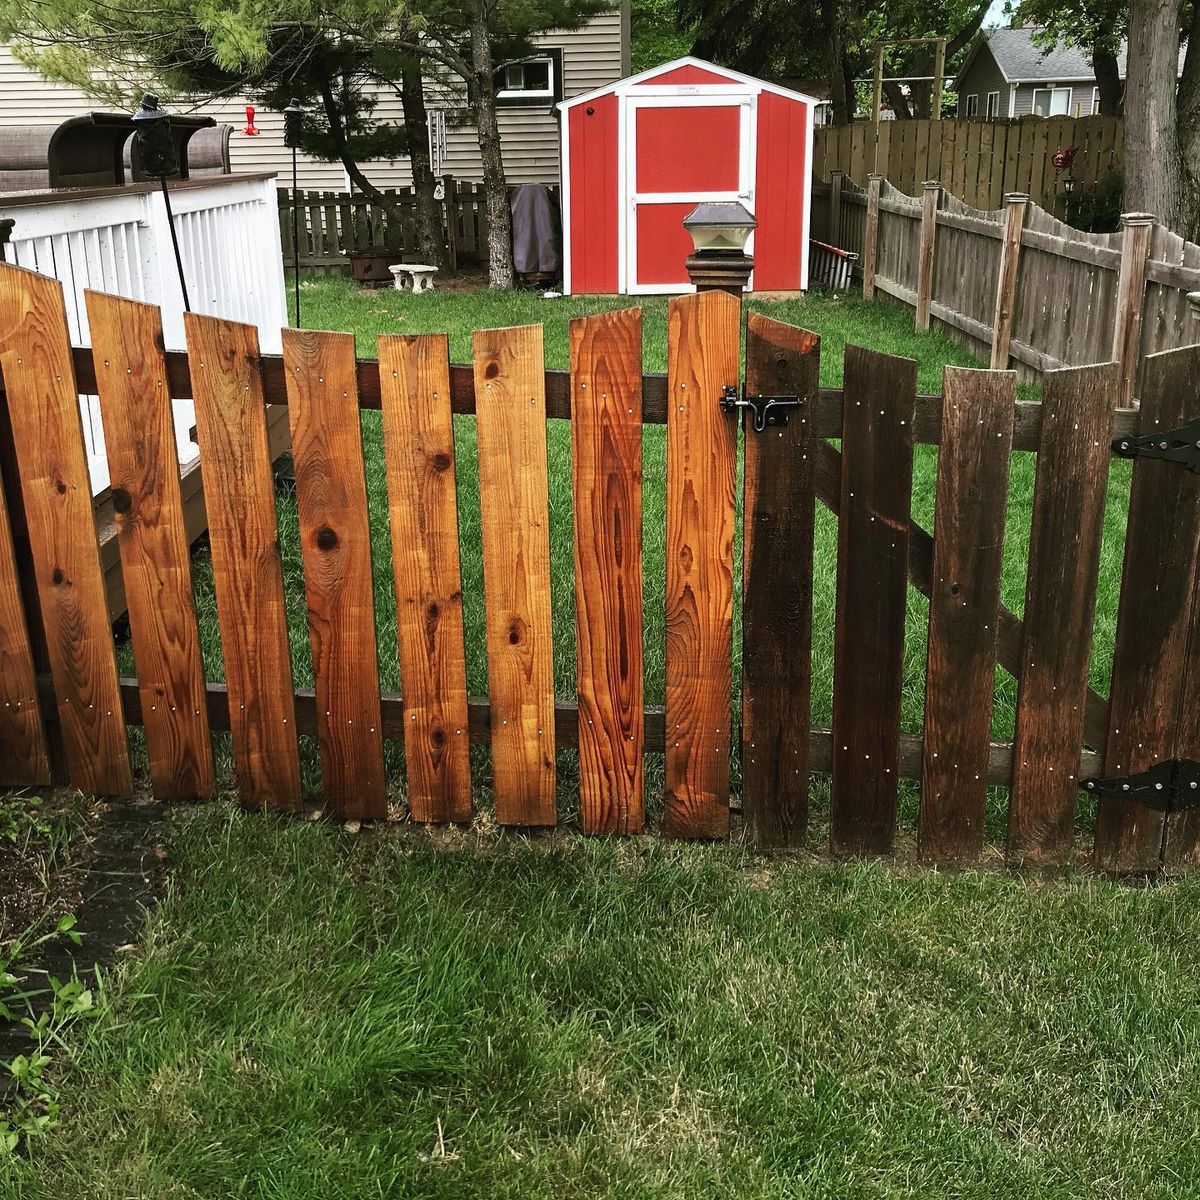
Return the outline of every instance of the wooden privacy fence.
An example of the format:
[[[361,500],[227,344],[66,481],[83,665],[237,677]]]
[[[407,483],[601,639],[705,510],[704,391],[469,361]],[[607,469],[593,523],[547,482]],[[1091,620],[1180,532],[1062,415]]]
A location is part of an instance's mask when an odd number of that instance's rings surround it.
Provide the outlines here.
[[[381,249],[396,251],[412,261],[418,260],[414,190],[409,186],[384,192],[394,204],[395,214],[359,195],[346,192],[278,189],[279,224],[285,264],[290,268],[293,261],[293,213],[297,208],[301,267],[325,274],[348,271],[350,254]],[[444,194],[442,203],[445,234],[452,270],[462,261],[486,261],[487,235],[486,208],[482,185],[446,177],[442,179]]]
[[[1031,377],[1064,366],[1113,360],[1121,363],[1121,403],[1127,407],[1138,394],[1140,365],[1149,354],[1190,344],[1197,336],[1186,294],[1200,288],[1200,247],[1185,241],[1147,214],[1125,214],[1119,233],[1086,233],[1066,225],[1022,194],[1007,195],[1003,208],[986,212],[971,208],[934,181],[927,181],[917,197],[909,196],[875,175],[861,191],[836,174],[830,183],[813,185],[813,235],[859,253],[864,297],[878,290],[914,308],[917,328],[926,330],[935,318],[998,369],[1008,365],[1010,358]]]
[[[940,179],[944,186],[976,209],[998,208],[1008,192],[1023,192],[1045,208],[1054,209],[1060,201],[1061,183],[1051,158],[1060,149],[1076,147],[1072,170],[1080,191],[1088,191],[1123,164],[1124,123],[1119,117],[1091,116],[988,121],[974,119],[900,120],[817,127],[814,133],[814,178],[822,179],[839,170],[861,187],[872,173],[883,176],[904,193],[918,193],[925,180]]]
[[[476,332],[472,366],[450,367],[445,336],[382,336],[378,361],[356,361],[352,335],[285,330],[283,357],[260,356],[253,327],[191,314],[187,354],[162,352],[157,308],[90,292],[92,349],[70,347],[58,282],[0,266],[0,352],[13,450],[0,517],[0,783],[42,785],[56,760],[83,791],[124,794],[132,787],[127,725],[143,726],[153,791],[162,799],[206,797],[213,789],[212,729],[230,730],[240,795],[247,804],[294,810],[301,802],[297,734],[317,735],[326,808],[343,818],[386,815],[385,739],[404,741],[410,815],[419,822],[469,821],[473,808],[469,742],[489,743],[496,820],[516,827],[554,824],[556,749],[578,747],[581,824],[586,833],[636,833],[644,828],[645,755],[665,756],[664,834],[719,839],[730,831],[730,756],[741,748],[741,810],[755,846],[782,849],[805,844],[811,771],[831,774],[830,845],[840,855],[887,853],[894,843],[900,778],[920,780],[919,849],[930,860],[971,859],[981,851],[986,788],[1008,786],[1011,861],[1058,864],[1069,859],[1081,777],[1118,777],[1101,790],[1096,859],[1109,869],[1146,870],[1197,858],[1200,823],[1151,786],[1198,749],[1196,596],[1200,590],[1200,478],[1172,462],[1136,461],[1111,700],[1089,690],[1087,673],[1111,439],[1174,427],[1195,411],[1200,347],[1153,356],[1141,413],[1117,408],[1118,366],[1089,366],[1048,374],[1042,403],[1016,403],[1013,373],[947,368],[942,396],[917,395],[915,362],[849,346],[842,390],[819,389],[819,338],[755,313],[747,318],[744,398],[784,397],[787,424],[745,422],[743,725],[731,720],[740,304],[722,292],[688,295],[669,304],[667,376],[642,374],[640,310],[603,313],[572,322],[570,372],[544,370],[540,326]],[[578,702],[557,701],[553,691],[546,421],[568,418],[572,434]],[[184,394],[195,399],[226,683],[204,680],[168,402]],[[119,679],[102,591],[76,396],[94,388],[105,416],[137,679]],[[667,424],[665,710],[648,709],[643,698],[642,431],[647,423]],[[478,443],[489,696],[467,696],[452,413],[474,413]],[[288,404],[315,688],[293,687],[264,405]],[[359,409],[382,409],[403,695],[381,694]],[[818,498],[839,516],[832,729],[811,727],[814,511]],[[1023,620],[999,603],[1010,451],[1038,452]],[[924,731],[902,731],[900,717],[908,585],[930,597]],[[934,539],[909,513],[914,446],[939,445]],[[996,662],[1020,680],[1014,743],[990,740]],[[28,563],[18,561],[6,512],[28,542]]]

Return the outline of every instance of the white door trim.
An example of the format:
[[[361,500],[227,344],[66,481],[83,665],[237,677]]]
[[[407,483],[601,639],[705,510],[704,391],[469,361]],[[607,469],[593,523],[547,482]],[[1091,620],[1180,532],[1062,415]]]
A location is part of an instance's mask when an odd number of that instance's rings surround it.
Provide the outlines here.
[[[727,88],[704,85],[704,92],[694,94],[643,87],[633,94],[621,95],[618,128],[618,195],[622,198],[618,215],[619,287],[624,294],[664,294],[693,290],[689,284],[639,284],[636,277],[636,210],[640,204],[740,200],[752,214],[755,210],[755,176],[757,117],[757,91],[740,86]],[[735,191],[636,193],[636,122],[638,109],[657,107],[732,107],[736,104],[740,109],[739,150],[739,188]]]

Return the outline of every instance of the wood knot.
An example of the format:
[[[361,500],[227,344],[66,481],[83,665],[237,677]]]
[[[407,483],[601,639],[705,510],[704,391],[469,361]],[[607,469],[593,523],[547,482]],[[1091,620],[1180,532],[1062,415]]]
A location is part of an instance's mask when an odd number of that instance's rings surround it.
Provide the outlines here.
[[[317,531],[315,539],[317,547],[321,550],[326,551],[334,549],[338,543],[338,537],[334,530],[327,526],[324,526]]]
[[[450,468],[451,464],[451,457],[446,451],[440,451],[432,455],[430,462],[433,469],[439,473],[444,472]]]
[[[446,736],[444,731],[439,728],[431,731],[430,736],[430,741],[433,747],[440,748],[446,743]]]
[[[509,643],[514,646],[522,644],[526,640],[527,634],[527,624],[522,618],[518,617],[512,620],[509,625],[508,636]]]
[[[484,373],[485,378],[491,379],[497,377],[500,373],[500,366],[497,361],[493,360],[488,362],[485,368]]]
[[[66,493],[68,489],[66,483],[60,479],[55,481],[55,488],[58,494],[62,495]]]
[[[65,577],[61,568],[56,567],[52,574],[52,583],[56,586],[60,586],[64,583]]]
[[[114,512],[118,514],[125,514],[129,513],[132,507],[132,497],[130,493],[126,488],[118,487],[112,490],[112,501]]]
[[[962,590],[962,587],[960,583],[955,583],[950,586],[950,595],[956,596],[960,594]]]

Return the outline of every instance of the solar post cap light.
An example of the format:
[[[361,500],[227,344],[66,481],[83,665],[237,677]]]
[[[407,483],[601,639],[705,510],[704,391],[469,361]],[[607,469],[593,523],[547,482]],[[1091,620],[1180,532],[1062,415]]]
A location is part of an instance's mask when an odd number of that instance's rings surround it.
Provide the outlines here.
[[[299,269],[300,252],[299,247],[299,202],[297,186],[298,171],[297,164],[297,154],[301,141],[303,129],[304,111],[297,98],[292,97],[283,111],[285,121],[284,134],[285,146],[292,150],[292,220],[293,266],[296,328],[302,328]]]
[[[742,294],[753,268],[753,259],[745,254],[746,243],[757,225],[756,219],[743,204],[737,201],[701,202],[683,219],[683,226],[690,236],[695,252],[686,259],[687,275],[698,291],[723,290],[735,295]]]
[[[161,186],[185,311],[191,311],[166,177],[179,174],[179,161],[169,115],[160,107],[158,97],[147,91],[142,98],[141,107],[133,114],[134,138],[144,174],[159,178]]]

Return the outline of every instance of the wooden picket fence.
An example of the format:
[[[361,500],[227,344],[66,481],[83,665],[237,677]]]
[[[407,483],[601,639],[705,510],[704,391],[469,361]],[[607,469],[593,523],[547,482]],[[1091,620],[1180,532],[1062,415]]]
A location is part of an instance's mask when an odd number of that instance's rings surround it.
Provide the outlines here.
[[[943,395],[917,395],[915,362],[849,346],[842,389],[820,389],[818,337],[752,312],[746,323],[744,394],[793,397],[789,423],[756,431],[720,402],[740,381],[741,304],[720,291],[670,301],[667,375],[643,375],[640,310],[601,313],[571,322],[569,371],[545,371],[540,326],[477,331],[471,367],[450,366],[445,336],[382,336],[377,361],[356,360],[353,335],[286,330],[282,357],[261,356],[253,327],[190,314],[187,353],[163,352],[157,308],[89,292],[92,349],[70,347],[58,282],[6,265],[0,268],[0,353],[11,442],[0,522],[0,783],[43,785],[57,763],[82,791],[126,795],[133,785],[127,726],[143,727],[153,793],[161,799],[206,798],[214,787],[211,731],[228,729],[244,803],[293,811],[302,804],[297,734],[314,734],[320,744],[324,806],[342,819],[386,816],[385,739],[404,741],[409,812],[415,822],[469,822],[473,809],[472,742],[488,743],[495,819],[505,826],[549,826],[556,822],[555,750],[578,748],[582,830],[627,835],[645,829],[645,756],[665,756],[664,835],[713,839],[730,833],[730,760],[741,744],[741,812],[753,845],[778,850],[806,844],[811,772],[830,774],[829,844],[836,855],[886,854],[895,844],[899,779],[920,780],[919,852],[931,860],[973,860],[983,849],[986,789],[1009,788],[1009,860],[1052,865],[1070,861],[1081,779],[1131,774],[1196,752],[1200,539],[1200,477],[1170,462],[1136,460],[1111,699],[1088,689],[1088,667],[1111,439],[1172,428],[1192,416],[1200,387],[1200,346],[1151,357],[1141,411],[1118,408],[1119,368],[1111,363],[1049,373],[1041,403],[1017,403],[1013,373],[946,368]],[[552,679],[547,437],[548,419],[572,423],[578,701],[556,700]],[[195,400],[226,683],[204,679],[168,400],[187,395]],[[77,406],[80,390],[101,396],[138,679],[119,679],[104,598]],[[1095,860],[1116,871],[1185,866],[1200,854],[1197,812],[1166,813],[1142,786],[1101,799]],[[489,696],[467,695],[452,413],[473,413],[478,441]],[[649,709],[643,697],[642,431],[666,423],[665,709]],[[292,685],[265,404],[288,405],[315,687]],[[382,409],[403,697],[380,691],[360,408]],[[811,727],[814,513],[818,498],[839,516],[832,730]],[[1014,449],[1038,453],[1024,617],[1001,606],[1000,588],[1010,456]],[[900,725],[906,599],[910,584],[930,598],[924,731]],[[745,453],[742,727],[732,721],[735,494],[739,440]],[[910,515],[914,447],[939,445],[934,539]],[[1020,680],[1014,743],[991,741],[995,663]]]
[[[301,268],[323,275],[349,272],[349,256],[359,252],[383,249],[397,252],[409,261],[418,261],[414,194],[411,186],[386,190],[397,215],[361,195],[337,191],[278,189],[279,224],[285,265],[289,270],[293,262],[293,218],[298,218]],[[446,243],[453,270],[461,263],[486,261],[488,229],[483,185],[444,176],[443,215]]]
[[[1118,117],[1097,115],[1084,117],[1029,117],[1013,120],[952,119],[857,122],[842,126],[820,126],[814,132],[814,178],[821,179],[839,171],[863,188],[870,174],[880,174],[905,193],[918,193],[925,180],[936,179],[974,208],[997,209],[1008,192],[1022,192],[1046,209],[1054,209],[1061,199],[1061,181],[1052,160],[1058,149],[1076,148],[1072,171],[1081,192],[1089,190],[1123,165],[1124,121]]]
[[[1090,233],[1072,228],[1019,192],[1007,195],[1002,207],[988,212],[970,207],[935,180],[927,180],[916,196],[906,195],[886,180],[873,175],[862,190],[839,177],[813,186],[813,235],[860,254],[863,295],[869,298],[879,291],[913,308],[916,328],[928,329],[933,319],[999,369],[1013,361],[1022,374],[1035,379],[1055,368],[1112,360],[1121,363],[1121,404],[1128,407],[1139,394],[1139,376],[1146,356],[1194,343],[1198,330],[1187,296],[1200,288],[1200,250],[1146,214],[1126,214],[1117,233]]]

